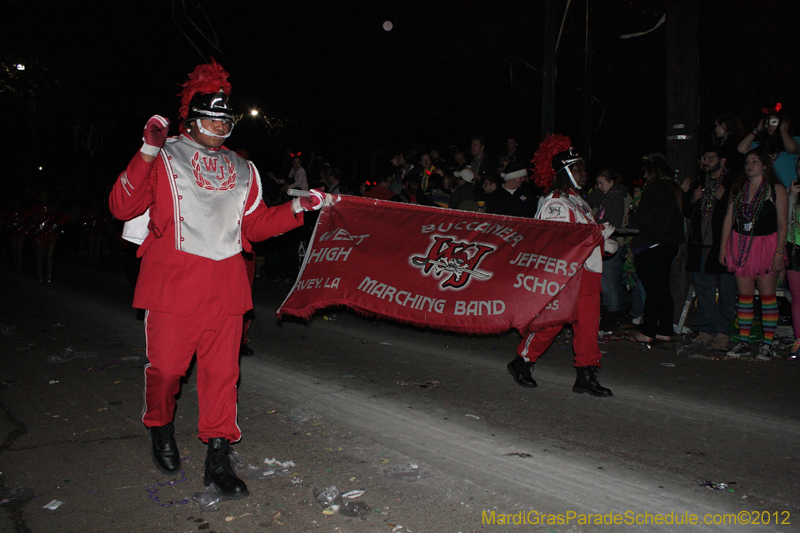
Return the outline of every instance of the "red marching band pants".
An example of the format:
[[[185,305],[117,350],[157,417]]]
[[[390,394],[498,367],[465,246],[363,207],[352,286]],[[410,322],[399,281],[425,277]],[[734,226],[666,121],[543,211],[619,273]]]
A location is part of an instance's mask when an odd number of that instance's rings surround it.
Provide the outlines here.
[[[597,341],[599,326],[602,288],[601,281],[602,274],[583,270],[578,298],[574,308],[573,337],[574,367],[596,366],[600,368],[602,355]],[[547,328],[539,332],[532,333],[522,340],[517,349],[517,354],[527,362],[536,362],[540,355],[546,351],[564,326],[560,325]]]
[[[252,291],[255,279],[256,263],[256,253],[254,249],[252,252],[248,253],[242,252],[245,262],[249,284]],[[249,344],[249,340],[247,336],[252,320],[252,309],[249,313],[245,313],[248,318],[243,318],[243,323],[241,339],[241,345],[245,345]]]
[[[180,389],[180,380],[185,375],[194,354],[197,354],[197,385],[199,408],[198,437],[205,443],[211,438],[224,438],[236,443],[241,437],[241,431],[237,423],[237,383],[239,376],[239,351],[242,329],[242,315],[227,315],[218,299],[201,305],[190,315],[179,315],[163,312],[147,311],[145,318],[148,363],[145,367],[145,405],[142,420],[146,427],[163,426],[173,421],[176,404],[176,396]]]

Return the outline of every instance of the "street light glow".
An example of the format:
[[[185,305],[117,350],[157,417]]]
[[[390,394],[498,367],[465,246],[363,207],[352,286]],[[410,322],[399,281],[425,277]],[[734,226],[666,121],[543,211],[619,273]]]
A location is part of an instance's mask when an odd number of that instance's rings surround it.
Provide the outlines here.
[[[252,117],[258,116],[259,112],[257,109],[252,109],[250,112],[251,116],[254,116]]]
[[[24,71],[26,67],[24,66],[26,65],[19,63],[21,64],[16,64],[16,69],[20,71]]]

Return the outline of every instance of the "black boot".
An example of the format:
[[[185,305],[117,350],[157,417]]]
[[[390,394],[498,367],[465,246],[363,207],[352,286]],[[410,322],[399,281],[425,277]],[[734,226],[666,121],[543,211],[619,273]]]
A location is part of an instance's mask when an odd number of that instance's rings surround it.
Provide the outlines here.
[[[507,369],[514,379],[517,384],[523,387],[530,388],[534,388],[538,386],[532,375],[532,371],[534,363],[524,361],[521,357],[517,356],[507,365]]]
[[[229,440],[222,438],[213,438],[208,440],[208,450],[205,462],[204,485],[207,487],[213,483],[218,492],[223,496],[230,499],[241,499],[246,497],[250,494],[245,483],[238,478],[231,465],[230,460],[230,444]]]
[[[180,456],[174,434],[174,427],[172,423],[163,426],[150,428],[151,438],[151,450],[154,461],[159,470],[168,475],[174,475],[180,471]]]
[[[589,366],[587,367],[576,367],[577,378],[572,390],[576,393],[587,393],[599,397],[607,397],[613,395],[611,390],[600,385],[597,380],[596,373],[599,368],[595,366]]]
[[[255,354],[254,349],[250,348],[248,343],[244,343],[240,345],[240,353],[239,351],[240,356],[246,357],[250,356],[254,356]]]

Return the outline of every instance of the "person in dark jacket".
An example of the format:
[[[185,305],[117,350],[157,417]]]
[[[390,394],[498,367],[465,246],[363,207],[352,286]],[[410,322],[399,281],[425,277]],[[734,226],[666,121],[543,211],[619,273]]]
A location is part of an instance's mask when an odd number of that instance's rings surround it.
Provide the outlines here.
[[[602,318],[600,327],[602,331],[613,331],[621,324],[622,316],[626,306],[627,294],[622,275],[622,269],[624,258],[624,252],[620,250],[603,258],[602,289],[602,300],[603,310],[601,314]],[[607,222],[615,227],[623,227],[623,222],[632,201],[627,188],[623,183],[622,177],[616,172],[612,170],[603,170],[597,177],[595,190],[600,194],[598,204],[594,208],[596,221],[601,224]],[[618,237],[618,244],[622,247],[622,239]]]
[[[403,191],[399,196],[403,202],[422,205],[433,206],[433,202],[425,195],[421,188],[422,182],[422,177],[420,172],[413,170],[404,176]]]
[[[478,206],[474,183],[475,177],[473,172],[469,167],[453,173],[455,179],[458,179],[457,184],[450,197],[449,208],[471,211],[478,211]]]
[[[640,330],[634,334],[635,340],[641,342],[651,342],[655,339],[665,341],[671,340],[674,333],[673,324],[674,303],[670,291],[669,283],[671,266],[680,246],[685,240],[683,215],[680,206],[682,192],[673,179],[673,173],[662,156],[651,156],[644,164],[644,174],[646,181],[641,198],[635,211],[631,211],[629,218],[631,226],[639,229],[639,233],[631,243],[636,271],[647,295],[644,307],[644,318]]]
[[[716,260],[719,256],[723,226],[731,187],[734,180],[734,173],[729,171],[727,164],[728,152],[720,146],[710,146],[703,151],[700,161],[704,175],[696,179],[684,196],[683,207],[684,216],[689,220],[688,252],[686,270],[692,273],[692,281],[697,298],[696,329],[699,333],[695,340],[715,350],[725,350],[730,339],[729,331],[735,314],[736,286],[734,276]],[[719,290],[719,299],[715,297]]]
[[[520,162],[515,161],[509,164],[504,172],[499,173],[503,183],[487,196],[486,203],[486,213],[532,218],[536,216],[540,191],[529,182],[524,180],[527,176],[527,168]]]

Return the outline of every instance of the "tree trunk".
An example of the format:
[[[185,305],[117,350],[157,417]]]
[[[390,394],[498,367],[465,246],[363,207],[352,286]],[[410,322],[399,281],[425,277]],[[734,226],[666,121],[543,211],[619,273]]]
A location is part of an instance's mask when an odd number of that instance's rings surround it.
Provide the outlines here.
[[[697,172],[698,132],[698,3],[694,0],[667,0],[666,37],[666,56],[667,62],[666,93],[666,160],[675,171],[679,185],[687,178],[693,179]],[[671,292],[675,303],[675,324],[679,320],[685,298],[691,283],[691,276],[685,271],[686,255],[686,243],[681,248],[673,265],[670,283]]]

